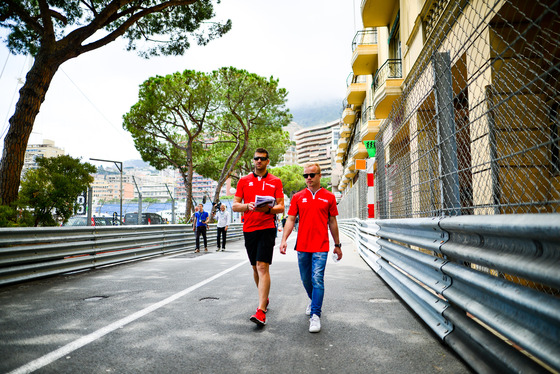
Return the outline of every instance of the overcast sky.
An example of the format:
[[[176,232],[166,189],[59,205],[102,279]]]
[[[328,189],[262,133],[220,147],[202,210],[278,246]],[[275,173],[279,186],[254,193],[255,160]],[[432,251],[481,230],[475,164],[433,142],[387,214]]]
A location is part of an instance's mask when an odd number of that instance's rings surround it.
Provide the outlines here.
[[[138,86],[149,77],[168,74],[186,69],[210,71],[226,66],[231,66],[264,76],[278,78],[281,86],[289,90],[288,103],[289,108],[298,108],[324,102],[343,99],[346,91],[346,79],[351,70],[351,43],[356,31],[362,27],[358,14],[361,0],[286,0],[279,2],[256,0],[223,0],[216,8],[217,20],[232,19],[233,29],[223,37],[204,47],[193,46],[182,57],[159,57],[146,60],[124,50],[125,41],[118,41],[95,51],[89,52],[63,64],[55,76],[37,118],[29,144],[41,143],[45,139],[51,139],[68,154],[86,161],[93,157],[121,161],[140,158],[131,137],[122,127],[122,117],[138,99]],[[0,47],[0,115],[1,147],[21,86],[17,79],[24,79],[31,62],[27,57],[10,55],[3,43]]]

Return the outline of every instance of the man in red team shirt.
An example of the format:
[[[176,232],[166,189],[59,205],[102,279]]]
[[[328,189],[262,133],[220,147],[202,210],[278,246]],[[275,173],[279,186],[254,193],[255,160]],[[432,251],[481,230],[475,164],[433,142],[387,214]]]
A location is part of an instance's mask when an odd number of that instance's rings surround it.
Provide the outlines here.
[[[304,165],[304,177],[308,188],[296,193],[292,199],[280,247],[280,252],[285,255],[287,246],[287,240],[292,231],[297,214],[299,217],[299,227],[296,242],[296,248],[301,279],[310,301],[305,314],[310,315],[310,332],[319,332],[321,328],[320,319],[324,293],[324,273],[328,256],[329,248],[328,227],[335,244],[334,252],[337,256],[338,261],[342,258],[342,253],[336,216],[338,215],[336,200],[333,194],[320,186],[321,172],[320,166],[314,162]]]
[[[253,269],[254,279],[258,289],[259,303],[256,313],[249,318],[261,327],[266,324],[266,313],[269,300],[270,280],[269,267],[272,261],[276,235],[276,228],[275,215],[284,212],[284,197],[282,183],[279,178],[268,173],[267,167],[270,162],[267,149],[257,148],[254,154],[254,171],[248,175],[241,178],[238,183],[232,207],[233,211],[242,212],[244,220],[243,229],[246,250]],[[273,206],[268,205],[260,207],[255,206],[256,195],[261,196],[268,196],[274,198]]]

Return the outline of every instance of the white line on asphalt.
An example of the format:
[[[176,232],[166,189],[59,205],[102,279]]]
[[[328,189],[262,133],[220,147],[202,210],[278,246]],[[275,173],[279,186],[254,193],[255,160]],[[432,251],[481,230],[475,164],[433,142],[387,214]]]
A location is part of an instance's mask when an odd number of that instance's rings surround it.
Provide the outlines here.
[[[26,364],[8,373],[9,374],[17,374],[30,373],[43,367],[96,340],[162,307],[180,298],[201,287],[226,274],[247,263],[248,259],[209,278],[177,293],[161,301],[143,309],[127,317],[121,319],[90,334],[76,340],[56,350]]]

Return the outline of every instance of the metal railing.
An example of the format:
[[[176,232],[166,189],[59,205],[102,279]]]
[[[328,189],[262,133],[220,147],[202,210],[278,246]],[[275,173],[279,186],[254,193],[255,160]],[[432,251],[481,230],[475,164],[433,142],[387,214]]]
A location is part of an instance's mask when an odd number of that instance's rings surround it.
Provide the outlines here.
[[[437,335],[478,372],[499,372],[534,373],[560,369],[560,215],[555,214],[473,216],[370,220],[347,219],[339,221],[341,232],[354,240],[362,257],[377,274],[382,277]]]
[[[367,109],[363,110],[361,114],[361,119],[362,123],[364,123],[370,120],[372,120],[376,119],[375,117],[375,113],[374,109],[376,109],[372,106],[368,106]]]
[[[403,77],[402,72],[402,59],[388,59],[376,72],[373,79],[372,85],[372,89],[374,92],[382,85],[389,79],[395,79]]]
[[[0,228],[0,286],[32,279],[119,263],[125,261],[138,260],[153,256],[191,250],[195,250],[195,235],[190,225],[148,225],[142,226],[66,227],[20,228]],[[243,239],[242,224],[231,224],[228,229],[227,241]],[[210,225],[207,235],[208,243],[213,245],[217,239],[215,225]]]
[[[360,45],[372,45],[377,44],[377,29],[366,29],[364,30],[359,30],[355,35],[352,42],[352,51],[354,51],[357,46]]]
[[[354,83],[366,83],[367,79],[368,78],[364,75],[354,75],[354,73],[352,71],[348,76],[346,81],[347,87]]]

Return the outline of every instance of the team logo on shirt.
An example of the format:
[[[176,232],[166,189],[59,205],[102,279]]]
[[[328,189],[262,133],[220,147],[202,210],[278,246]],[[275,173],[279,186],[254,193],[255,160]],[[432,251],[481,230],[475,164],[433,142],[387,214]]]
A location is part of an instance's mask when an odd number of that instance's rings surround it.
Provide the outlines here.
[[[307,198],[303,198],[302,201],[302,203],[306,203],[307,202]]]
[[[253,182],[249,182],[249,186],[253,186]]]
[[[275,185],[269,184],[265,182],[265,185],[269,186],[273,188],[275,188]]]
[[[322,198],[318,198],[318,200],[320,200],[324,202],[328,203],[328,200]]]

